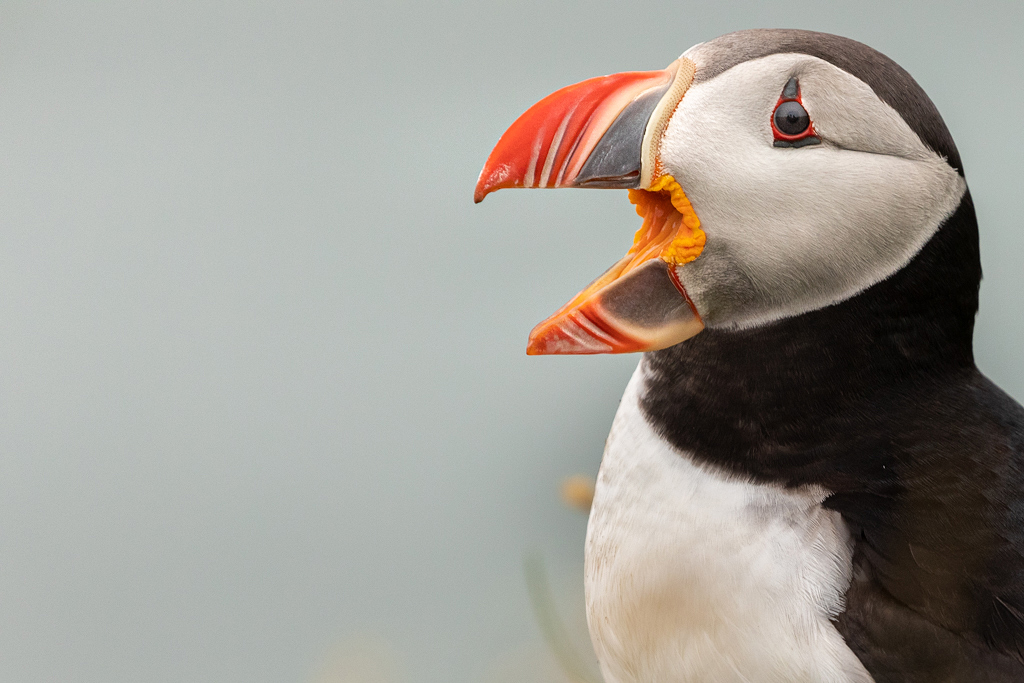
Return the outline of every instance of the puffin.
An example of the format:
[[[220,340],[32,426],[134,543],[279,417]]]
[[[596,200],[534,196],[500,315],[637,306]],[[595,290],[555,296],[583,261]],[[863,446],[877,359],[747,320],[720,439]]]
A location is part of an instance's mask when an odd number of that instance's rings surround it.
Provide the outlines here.
[[[501,136],[480,174],[474,200],[502,188],[624,188],[642,220],[626,256],[530,333],[528,354],[643,353],[612,423],[599,472],[585,540],[585,594],[592,642],[606,683],[748,682],[913,683],[1024,682],[1024,409],[976,369],[971,345],[981,276],[977,220],[958,151],[936,107],[916,81],[890,58],[852,39],[801,30],[745,30],[697,44],[665,69],[602,76],[560,89],[528,109]]]

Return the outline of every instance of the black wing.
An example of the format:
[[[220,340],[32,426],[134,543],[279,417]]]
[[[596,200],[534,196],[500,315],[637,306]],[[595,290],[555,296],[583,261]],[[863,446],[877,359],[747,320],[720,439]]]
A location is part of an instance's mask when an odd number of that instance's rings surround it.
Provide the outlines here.
[[[923,395],[927,398],[890,416],[903,424],[887,449],[901,455],[891,462],[892,476],[874,480],[862,489],[832,496],[825,504],[842,512],[856,541],[855,577],[847,596],[847,611],[836,624],[878,683],[939,683],[1024,681],[1024,409],[975,370]]]

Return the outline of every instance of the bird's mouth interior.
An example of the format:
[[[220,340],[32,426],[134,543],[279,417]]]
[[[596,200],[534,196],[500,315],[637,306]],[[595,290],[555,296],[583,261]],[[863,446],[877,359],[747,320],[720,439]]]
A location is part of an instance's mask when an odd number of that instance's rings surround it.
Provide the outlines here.
[[[627,352],[649,349],[678,331],[672,320],[683,319],[685,325],[702,327],[699,318],[675,273],[675,267],[693,261],[702,253],[706,238],[694,209],[679,184],[672,176],[663,175],[647,190],[629,189],[629,198],[643,222],[625,256],[549,318],[535,327],[530,336],[528,354]],[[685,308],[685,315],[678,312],[680,303]]]
[[[633,243],[626,255],[555,314],[552,318],[576,306],[606,286],[631,272],[647,261],[657,257],[673,266],[685,264],[697,258],[703,250],[706,238],[694,209],[678,182],[671,175],[662,175],[649,190],[629,189],[629,199],[644,222],[635,234]]]
[[[702,251],[707,237],[700,227],[700,221],[690,202],[679,183],[670,175],[662,175],[652,186],[650,190],[629,190],[629,199],[636,207],[637,212],[645,221],[634,237],[634,244],[626,256],[633,255],[638,264],[656,255],[672,265],[681,265],[696,259]]]

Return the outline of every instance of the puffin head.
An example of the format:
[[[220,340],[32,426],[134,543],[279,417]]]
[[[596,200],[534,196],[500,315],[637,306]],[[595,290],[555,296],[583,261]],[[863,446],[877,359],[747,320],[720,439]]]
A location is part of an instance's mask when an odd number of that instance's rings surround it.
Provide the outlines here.
[[[967,190],[956,148],[934,105],[910,75],[887,57],[860,43],[828,34],[790,30],[753,30],[734,33],[692,47],[665,70],[625,73],[591,79],[559,90],[531,107],[503,135],[487,160],[476,187],[475,201],[501,188],[625,188],[643,221],[625,257],[530,333],[529,354],[613,353],[656,350],[677,344],[708,328],[728,330],[760,326],[846,301],[905,267],[960,205]]]

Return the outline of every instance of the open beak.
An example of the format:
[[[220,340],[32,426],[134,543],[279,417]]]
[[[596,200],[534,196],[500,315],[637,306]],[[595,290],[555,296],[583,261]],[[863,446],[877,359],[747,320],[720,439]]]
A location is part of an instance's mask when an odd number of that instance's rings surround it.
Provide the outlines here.
[[[703,329],[703,324],[676,273],[676,268],[698,257],[706,241],[698,218],[678,182],[661,171],[658,155],[664,128],[693,80],[694,63],[682,57],[663,71],[623,73],[591,79],[562,89],[546,97],[521,115],[499,140],[482,170],[473,198],[479,203],[488,193],[505,188],[597,187],[626,189],[644,222],[625,257],[530,333],[527,354],[578,354],[638,352],[665,348],[692,337]]]

